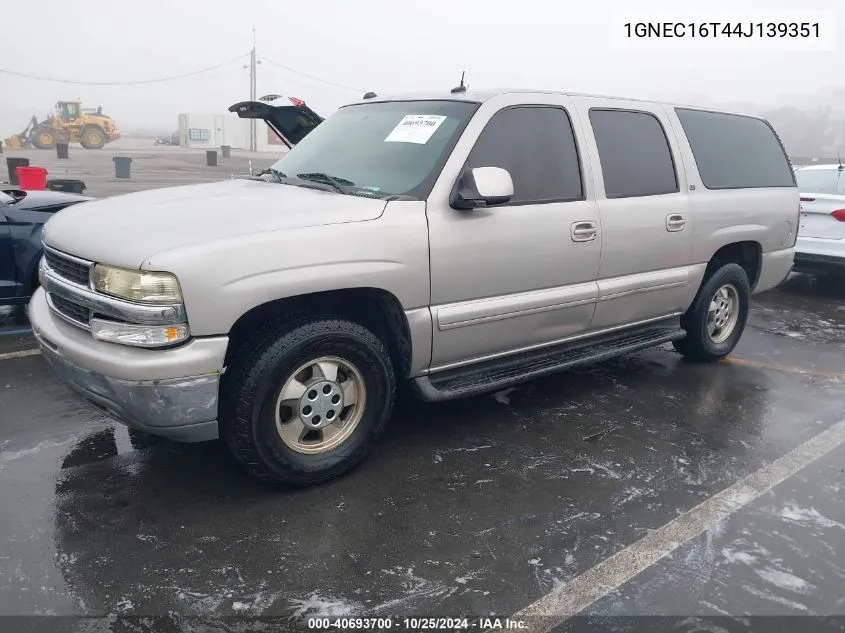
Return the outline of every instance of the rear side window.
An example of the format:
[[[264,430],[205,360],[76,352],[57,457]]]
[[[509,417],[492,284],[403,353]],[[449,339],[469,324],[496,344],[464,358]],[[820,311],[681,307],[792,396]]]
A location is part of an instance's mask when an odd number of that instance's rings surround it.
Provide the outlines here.
[[[607,198],[619,198],[667,194],[679,191],[674,163],[668,141],[660,121],[650,113],[623,110],[591,109],[589,116],[597,144]]]
[[[803,193],[810,193],[840,195],[845,195],[845,172],[835,168],[827,169],[800,169],[795,172],[795,176],[799,190]]]
[[[680,108],[675,108],[689,142],[704,186],[710,189],[728,189],[795,186],[794,176],[783,148],[773,130],[765,121],[752,117]]]
[[[502,110],[493,116],[479,137],[468,158],[467,167],[500,167],[510,171],[514,184],[514,195],[510,204],[521,204],[576,200],[584,198],[577,144],[569,117],[565,110],[555,107],[529,107],[521,106]]]

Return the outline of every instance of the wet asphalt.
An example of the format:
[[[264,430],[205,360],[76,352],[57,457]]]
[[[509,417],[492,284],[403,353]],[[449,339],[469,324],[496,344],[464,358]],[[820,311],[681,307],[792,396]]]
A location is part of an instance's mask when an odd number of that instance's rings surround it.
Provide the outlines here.
[[[665,347],[540,380],[498,394],[437,405],[403,400],[382,441],[362,466],[345,478],[316,488],[292,492],[267,489],[242,474],[218,442],[186,446],[161,440],[144,442],[88,407],[56,380],[40,355],[17,356],[0,361],[0,614],[250,616],[511,614],[565,584],[674,518],[845,419],[845,283],[794,274],[781,288],[756,298],[748,329],[732,358],[708,367],[686,362]],[[837,448],[590,605],[585,612],[596,616],[845,614],[845,448]],[[0,332],[0,355],[34,348],[24,317],[5,315]]]

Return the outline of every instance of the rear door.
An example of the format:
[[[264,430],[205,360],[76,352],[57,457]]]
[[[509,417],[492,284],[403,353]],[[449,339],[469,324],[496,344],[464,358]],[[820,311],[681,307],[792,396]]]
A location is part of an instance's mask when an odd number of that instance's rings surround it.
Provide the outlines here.
[[[812,167],[799,169],[795,173],[801,197],[802,214],[798,233],[799,237],[839,240],[845,239],[845,170],[832,166],[830,167]]]
[[[686,176],[679,158],[679,146],[664,111],[659,105],[614,99],[586,98],[579,101],[581,116],[587,130],[587,149],[592,162],[603,233],[598,300],[591,330],[601,330],[675,315],[684,311],[687,299],[693,248],[693,220],[688,197]]]
[[[3,212],[3,205],[0,205],[0,305],[3,299],[7,299],[15,296],[16,292],[16,277],[15,273],[14,256],[8,220],[6,216]],[[0,192],[0,196],[4,195]]]

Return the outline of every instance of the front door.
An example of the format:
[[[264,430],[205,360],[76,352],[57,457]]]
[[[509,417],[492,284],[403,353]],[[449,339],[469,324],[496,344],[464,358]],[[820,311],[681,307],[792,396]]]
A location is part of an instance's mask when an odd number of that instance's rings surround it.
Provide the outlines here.
[[[579,111],[584,124],[589,151],[593,164],[603,233],[598,302],[591,329],[597,331],[673,315],[684,311],[690,296],[689,286],[695,278],[690,269],[693,251],[693,221],[688,198],[686,177],[680,158],[679,146],[662,106],[612,99],[584,98],[579,101]]]
[[[429,199],[427,207],[431,260],[431,305],[433,325],[432,369],[436,370],[545,345],[587,331],[593,316],[598,289],[596,282],[602,245],[598,207],[592,199],[592,177],[581,146],[577,117],[567,97],[545,97],[546,105],[519,105],[520,95],[509,95],[482,105],[466,130]],[[506,168],[513,178],[515,195],[509,204],[466,211],[450,208],[449,195],[463,169],[490,166]]]

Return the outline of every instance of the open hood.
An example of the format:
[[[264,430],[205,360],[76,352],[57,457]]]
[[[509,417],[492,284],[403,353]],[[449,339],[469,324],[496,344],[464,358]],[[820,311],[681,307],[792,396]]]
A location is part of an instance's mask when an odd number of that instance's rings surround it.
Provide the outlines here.
[[[325,119],[312,110],[301,100],[291,97],[279,97],[272,100],[248,101],[239,102],[230,107],[229,111],[237,114],[240,118],[251,119],[262,119],[280,138],[290,149],[297,144]]]

